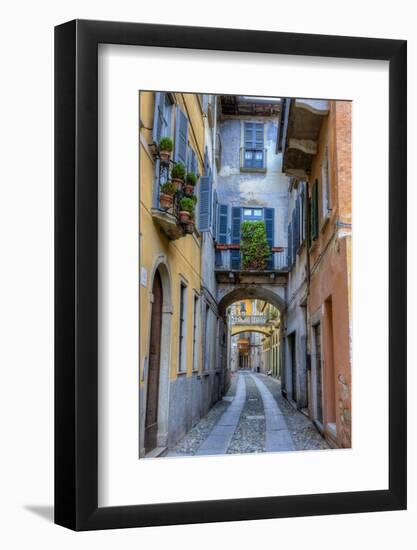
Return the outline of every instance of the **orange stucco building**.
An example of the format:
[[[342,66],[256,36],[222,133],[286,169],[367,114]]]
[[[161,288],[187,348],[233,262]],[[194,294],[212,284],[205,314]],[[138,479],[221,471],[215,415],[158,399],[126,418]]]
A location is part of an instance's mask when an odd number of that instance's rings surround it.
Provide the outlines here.
[[[300,409],[305,410],[332,446],[351,447],[351,211],[351,101],[287,100],[282,137],[283,171],[292,177],[289,193],[289,261],[288,299],[283,386],[283,394]]]

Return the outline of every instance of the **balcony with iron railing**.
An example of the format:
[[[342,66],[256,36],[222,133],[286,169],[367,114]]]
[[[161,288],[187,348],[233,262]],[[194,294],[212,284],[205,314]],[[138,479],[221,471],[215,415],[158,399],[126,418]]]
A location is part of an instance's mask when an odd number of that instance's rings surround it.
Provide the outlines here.
[[[247,315],[243,318],[238,315],[232,315],[230,317],[232,325],[265,325],[268,321],[267,315],[259,314],[254,314],[252,315]]]
[[[288,270],[287,251],[287,247],[271,247],[271,255],[267,265],[264,270],[253,270],[243,269],[240,248],[240,244],[216,244],[215,270],[217,273],[228,272],[234,272],[265,275],[276,273],[286,273]]]
[[[171,181],[171,172],[174,162],[170,160],[163,162],[156,154],[155,163],[155,174],[153,196],[153,205],[151,212],[154,221],[162,230],[170,240],[175,240],[195,232],[195,228],[194,221],[190,219],[188,224],[181,221],[180,210],[180,202],[182,198],[190,195],[185,193],[184,182],[178,179],[176,185],[173,178],[172,183],[178,188],[172,195],[164,193],[164,185]]]

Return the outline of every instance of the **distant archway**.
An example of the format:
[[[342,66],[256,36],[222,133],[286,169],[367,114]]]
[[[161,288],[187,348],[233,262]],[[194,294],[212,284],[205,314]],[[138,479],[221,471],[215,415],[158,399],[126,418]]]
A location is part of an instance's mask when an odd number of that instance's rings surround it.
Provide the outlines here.
[[[258,286],[238,286],[223,296],[218,305],[220,314],[224,316],[227,308],[235,302],[247,299],[256,299],[263,300],[270,303],[282,313],[286,308],[285,300],[274,291],[264,287]]]
[[[241,333],[252,332],[260,333],[266,336],[270,336],[271,332],[269,328],[267,327],[255,327],[248,325],[240,325],[232,327],[231,332],[231,336],[234,336]]]

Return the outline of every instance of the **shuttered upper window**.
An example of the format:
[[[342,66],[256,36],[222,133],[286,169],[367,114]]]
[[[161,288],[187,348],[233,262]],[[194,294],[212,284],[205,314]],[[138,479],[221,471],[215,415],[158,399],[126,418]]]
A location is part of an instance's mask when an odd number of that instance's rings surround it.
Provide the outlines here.
[[[175,133],[174,156],[175,162],[182,163],[186,168],[187,164],[187,158],[188,136],[188,120],[186,116],[181,109],[177,106],[176,114]]]
[[[246,122],[244,124],[243,155],[242,169],[256,169],[261,170],[265,168],[264,132],[264,123]]]
[[[172,104],[168,94],[163,92],[156,92],[155,97],[155,103],[154,120],[152,134],[153,141],[158,144],[161,138],[171,136],[171,122]]]
[[[312,183],[311,200],[311,205],[310,220],[311,240],[317,239],[318,235],[319,216],[318,207],[318,181],[317,179]]]

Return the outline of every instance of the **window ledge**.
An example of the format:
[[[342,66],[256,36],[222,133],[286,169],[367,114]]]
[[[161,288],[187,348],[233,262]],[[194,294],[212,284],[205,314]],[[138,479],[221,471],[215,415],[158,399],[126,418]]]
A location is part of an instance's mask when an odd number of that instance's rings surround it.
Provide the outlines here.
[[[243,172],[248,172],[261,173],[265,173],[267,172],[266,168],[252,168],[240,167],[240,171]]]
[[[177,376],[180,376],[187,375],[187,371],[177,371]]]

